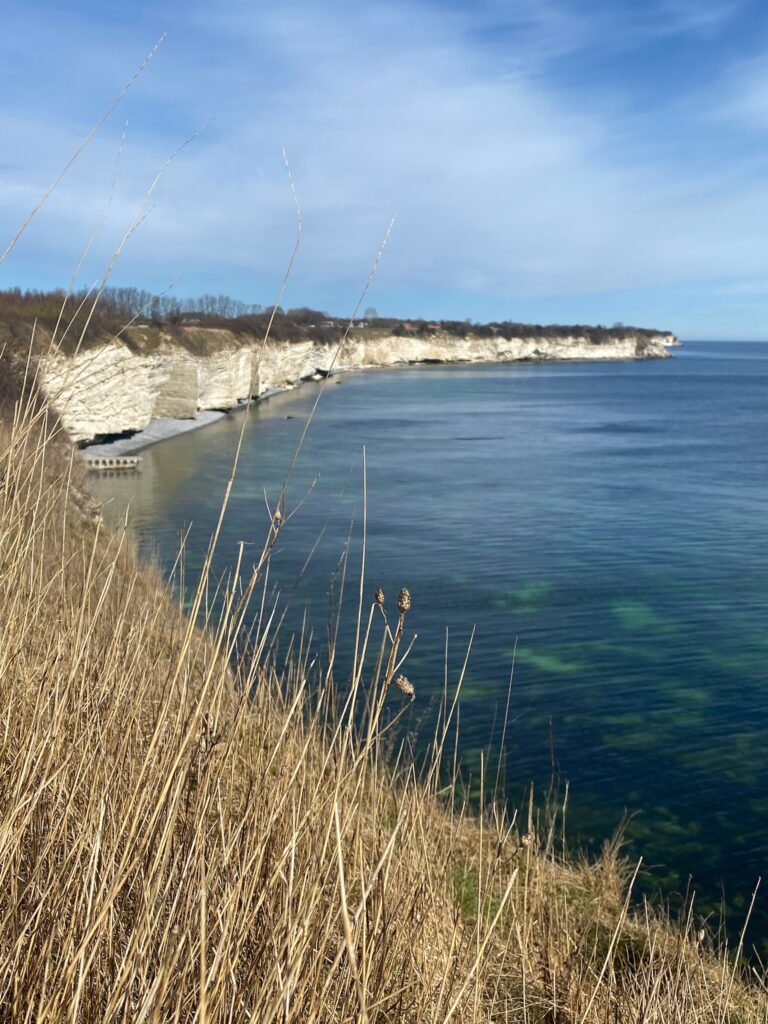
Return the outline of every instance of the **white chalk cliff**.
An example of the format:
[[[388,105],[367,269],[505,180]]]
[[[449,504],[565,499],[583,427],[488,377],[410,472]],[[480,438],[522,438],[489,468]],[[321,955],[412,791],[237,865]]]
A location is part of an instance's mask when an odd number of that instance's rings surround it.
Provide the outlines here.
[[[40,363],[43,387],[73,440],[84,443],[100,437],[142,430],[155,418],[191,418],[200,410],[231,409],[249,396],[290,385],[334,369],[384,367],[423,362],[454,363],[503,362],[526,360],[601,360],[665,358],[677,340],[673,334],[636,335],[628,331],[597,344],[584,337],[547,338],[540,336],[505,338],[456,337],[438,332],[422,337],[361,331],[350,336],[337,353],[337,344],[306,341],[274,341],[263,347],[257,340],[222,329],[184,328],[182,338],[156,333],[151,337],[134,328],[127,339],[106,340],[72,356],[61,353],[45,356]]]

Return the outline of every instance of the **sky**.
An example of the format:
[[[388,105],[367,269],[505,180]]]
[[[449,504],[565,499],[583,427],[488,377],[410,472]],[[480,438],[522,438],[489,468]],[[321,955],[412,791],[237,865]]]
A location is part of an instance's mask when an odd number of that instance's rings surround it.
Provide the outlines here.
[[[352,314],[393,216],[397,218],[364,302],[382,315],[546,323],[627,323],[673,330],[684,338],[768,339],[768,4],[763,0],[511,0],[404,2],[257,0],[135,0],[131,3],[4,0],[0,58],[0,251],[163,34],[158,51],[37,214],[0,271],[0,288],[66,286],[93,232],[97,233],[77,279],[85,287],[100,279],[161,169],[163,173],[111,273],[110,282],[189,296],[213,291],[266,306],[275,300],[296,233],[294,200],[281,152],[285,149],[301,212],[302,240],[282,305],[316,307],[340,316]]]

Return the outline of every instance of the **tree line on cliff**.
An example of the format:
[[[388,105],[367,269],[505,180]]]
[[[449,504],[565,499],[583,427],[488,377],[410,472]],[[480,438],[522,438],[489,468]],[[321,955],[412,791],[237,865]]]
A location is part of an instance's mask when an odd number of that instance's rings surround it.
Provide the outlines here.
[[[257,303],[247,303],[229,296],[208,294],[191,298],[180,298],[166,294],[156,295],[146,290],[132,287],[111,287],[104,289],[94,310],[92,296],[84,290],[67,294],[63,289],[41,290],[23,290],[19,288],[0,290],[0,322],[7,324],[37,320],[48,327],[57,324],[63,308],[67,310],[65,323],[74,317],[76,324],[90,321],[96,330],[119,330],[127,324],[164,328],[172,334],[180,327],[223,327],[238,333],[262,335],[273,317],[270,335],[274,340],[314,340],[324,342],[339,341],[348,325],[348,321],[308,307],[275,310]],[[479,323],[471,320],[435,320],[382,317],[370,306],[362,318],[352,325],[355,331],[376,330],[404,337],[425,337],[439,335],[510,339],[523,336],[562,341],[569,337],[585,337],[593,344],[604,344],[627,336],[648,337],[661,333],[655,329],[632,327],[617,323],[609,327],[602,325],[527,324],[512,320]]]

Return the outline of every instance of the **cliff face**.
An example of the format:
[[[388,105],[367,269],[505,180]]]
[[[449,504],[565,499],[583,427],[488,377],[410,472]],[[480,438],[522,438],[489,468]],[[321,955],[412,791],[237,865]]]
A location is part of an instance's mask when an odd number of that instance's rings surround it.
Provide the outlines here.
[[[350,336],[335,359],[337,345],[308,342],[268,342],[262,353],[260,343],[223,329],[185,328],[182,339],[159,336],[151,341],[136,328],[125,340],[106,340],[75,355],[49,355],[41,361],[41,383],[74,441],[85,442],[100,437],[145,429],[153,418],[192,418],[199,410],[230,409],[249,395],[291,385],[331,369],[381,367],[424,362],[497,362],[527,360],[606,360],[668,357],[668,347],[678,343],[673,334],[638,337],[629,333],[597,345],[582,337],[550,339],[539,337],[500,338],[455,337],[438,333],[425,337],[403,337],[370,331]]]

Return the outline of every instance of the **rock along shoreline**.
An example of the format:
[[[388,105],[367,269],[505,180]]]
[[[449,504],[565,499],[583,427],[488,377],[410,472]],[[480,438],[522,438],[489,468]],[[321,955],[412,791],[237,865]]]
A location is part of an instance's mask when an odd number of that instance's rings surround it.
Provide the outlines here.
[[[641,360],[667,358],[678,341],[673,333],[627,331],[599,343],[582,334],[548,339],[536,335],[516,337],[436,336],[409,338],[372,332],[348,337],[342,344],[309,340],[268,342],[262,345],[223,329],[184,328],[179,338],[135,330],[128,339],[106,339],[72,355],[57,351],[40,359],[41,385],[71,439],[85,452],[116,455],[132,453],[182,433],[201,428],[246,405],[250,394],[257,400],[342,371],[397,368],[413,365],[467,365],[524,362]]]
[[[201,410],[192,418],[176,418],[172,417],[153,419],[146,428],[130,435],[107,442],[90,444],[80,450],[81,455],[86,463],[92,459],[108,457],[119,457],[136,454],[152,446],[185,434],[196,431],[244,410],[249,403],[245,400],[228,410]],[[292,389],[287,387],[271,389],[263,394],[252,399],[250,404],[256,404]]]
[[[675,335],[665,335],[655,348],[643,354],[624,351],[608,354],[609,345],[587,355],[582,348],[578,354],[566,354],[568,346],[563,346],[557,354],[534,352],[517,358],[479,359],[449,359],[419,358],[384,364],[364,364],[317,370],[276,386],[271,386],[249,399],[239,399],[224,409],[199,409],[192,415],[180,417],[164,416],[152,418],[145,427],[110,441],[86,443],[81,449],[81,455],[86,463],[92,459],[134,455],[164,441],[201,429],[244,410],[250,404],[258,404],[278,395],[294,390],[303,384],[320,381],[324,377],[364,371],[403,368],[411,366],[470,366],[495,364],[570,362],[629,362],[670,357],[669,348],[680,345]]]

